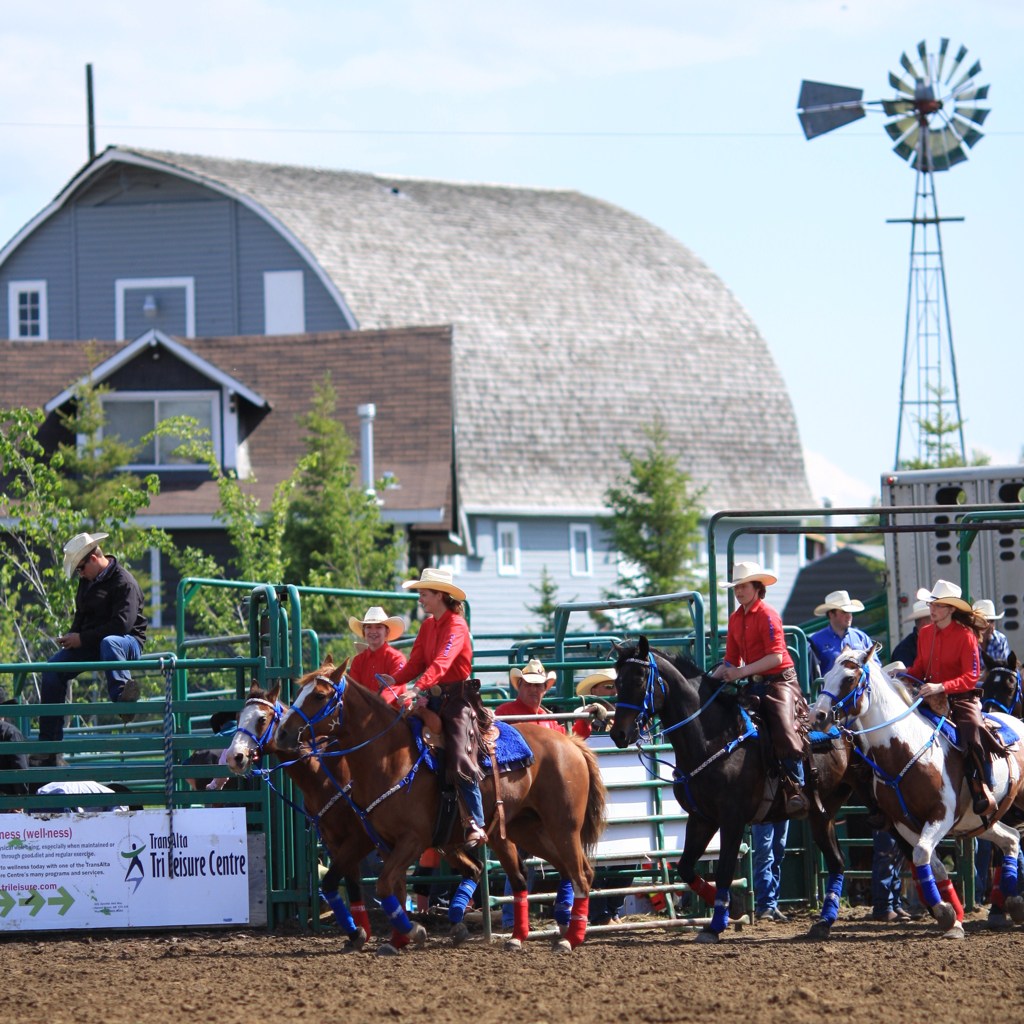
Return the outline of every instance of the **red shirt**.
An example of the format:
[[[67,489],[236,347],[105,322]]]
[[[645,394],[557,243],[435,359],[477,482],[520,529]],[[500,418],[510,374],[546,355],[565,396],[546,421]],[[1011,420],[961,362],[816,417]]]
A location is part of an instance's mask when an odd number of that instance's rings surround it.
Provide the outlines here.
[[[907,670],[908,674],[921,681],[941,683],[946,693],[957,693],[970,691],[976,687],[980,674],[980,660],[976,636],[972,630],[957,621],[951,621],[949,625],[940,630],[931,623],[921,626],[918,632],[917,654],[914,662]]]
[[[406,684],[417,678],[416,689],[423,691],[429,690],[433,685],[463,681],[470,678],[472,667],[472,643],[468,626],[465,619],[448,610],[440,619],[430,616],[424,620],[414,642],[408,661],[394,676],[397,683]]]
[[[503,704],[494,709],[497,717],[520,715],[553,714],[550,710],[542,706],[535,709],[524,704],[518,698]],[[527,723],[514,723],[518,724],[533,724],[561,732],[565,731],[563,723],[559,721],[538,721]]]
[[[752,664],[769,654],[781,654],[782,662],[767,674],[777,674],[795,666],[786,646],[781,616],[772,608],[757,597],[747,611],[741,606],[729,616],[725,660],[732,667]]]
[[[387,690],[381,692],[375,676],[379,674],[395,676],[405,664],[405,659],[401,652],[386,643],[375,651],[367,649],[356,655],[350,664],[347,675],[351,679],[375,693],[379,692],[390,703],[405,690],[404,686],[395,685],[394,692]]]

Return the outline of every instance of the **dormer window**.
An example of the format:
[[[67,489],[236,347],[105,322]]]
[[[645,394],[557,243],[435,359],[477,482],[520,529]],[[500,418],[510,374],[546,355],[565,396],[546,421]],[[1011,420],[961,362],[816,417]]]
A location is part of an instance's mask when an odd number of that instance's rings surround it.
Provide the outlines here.
[[[219,406],[220,392],[183,391],[179,392],[113,392],[102,396],[106,423],[103,433],[118,436],[124,443],[139,446],[146,435],[151,433],[159,423],[178,416],[190,416],[209,432],[217,460],[222,463]],[[132,462],[124,468],[139,470],[194,468],[201,465],[174,453],[181,439],[173,436],[157,436],[141,447]]]
[[[13,340],[28,340],[39,341],[48,340],[48,318],[47,283],[44,279],[36,281],[12,281],[8,283],[8,337]]]

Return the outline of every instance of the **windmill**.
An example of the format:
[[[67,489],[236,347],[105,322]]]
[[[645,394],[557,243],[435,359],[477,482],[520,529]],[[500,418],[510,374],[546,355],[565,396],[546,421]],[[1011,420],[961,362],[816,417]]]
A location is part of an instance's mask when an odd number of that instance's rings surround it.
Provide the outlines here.
[[[916,60],[903,53],[900,58],[901,72],[888,74],[896,95],[890,100],[864,101],[861,89],[804,80],[797,104],[799,119],[808,140],[865,117],[867,107],[878,108],[889,118],[884,128],[895,144],[892,150],[914,169],[916,177],[912,217],[887,221],[911,224],[910,266],[894,469],[909,463],[934,464],[954,447],[945,437],[956,433],[960,457],[966,459],[940,227],[943,221],[963,221],[963,217],[939,217],[933,176],[966,160],[968,151],[983,137],[980,129],[990,110],[977,104],[987,99],[989,86],[975,84],[982,67],[979,60],[965,67],[968,50],[962,46],[951,57],[948,39],[942,37],[937,53],[929,53],[924,40],[917,45]]]

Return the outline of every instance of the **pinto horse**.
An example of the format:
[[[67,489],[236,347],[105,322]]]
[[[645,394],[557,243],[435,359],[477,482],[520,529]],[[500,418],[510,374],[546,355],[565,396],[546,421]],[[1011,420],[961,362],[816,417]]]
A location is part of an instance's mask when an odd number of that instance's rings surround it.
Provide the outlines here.
[[[355,814],[340,797],[338,784],[317,757],[304,757],[284,764],[283,769],[303,795],[304,812],[315,825],[331,856],[331,865],[319,886],[339,925],[348,936],[343,952],[362,950],[370,933],[370,923],[362,897],[360,862],[374,847]],[[226,763],[233,773],[240,776],[249,774],[264,753],[283,757],[276,743],[275,733],[284,709],[279,702],[279,686],[265,692],[253,683],[249,696],[239,714],[237,729],[228,748]],[[344,879],[351,906],[346,907],[338,892],[338,885]]]
[[[610,735],[620,749],[636,741],[657,716],[675,754],[674,796],[688,813],[683,852],[677,868],[681,879],[713,908],[712,921],[696,935],[697,942],[717,942],[729,921],[730,888],[747,823],[784,820],[781,786],[768,784],[768,763],[751,720],[735,699],[725,695],[725,683],[702,673],[690,660],[651,649],[645,635],[635,644],[619,645],[616,667],[617,704]],[[810,938],[827,939],[838,912],[845,865],[834,829],[836,811],[858,786],[847,744],[836,738],[826,752],[811,754],[811,770],[816,780],[809,819],[814,840],[824,855],[829,874],[826,896],[819,919],[811,927]],[[696,866],[717,830],[721,833],[720,855],[714,885],[697,874]]]
[[[813,722],[817,727],[834,718],[850,732],[861,754],[873,771],[875,798],[905,840],[913,845],[912,865],[926,905],[947,938],[963,938],[963,911],[950,879],[934,851],[945,836],[959,837],[977,836],[992,841],[1003,853],[1001,885],[1007,912],[1018,925],[1024,923],[1024,900],[1017,895],[1017,857],[1020,839],[1016,831],[998,820],[1013,806],[1024,809],[1024,724],[1002,713],[993,715],[1007,731],[1012,744],[1008,756],[993,763],[997,810],[991,821],[982,819],[973,810],[962,757],[942,727],[944,718],[934,724],[916,709],[921,702],[901,683],[884,672],[870,650],[857,652],[846,649],[829,672],[813,712]]]
[[[347,681],[343,670],[326,665],[299,680],[300,692],[280,723],[277,744],[294,748],[308,729],[317,749],[327,740],[322,756],[326,763],[341,761],[351,777],[350,798],[385,858],[376,892],[394,927],[392,943],[423,943],[422,926],[410,924],[394,893],[408,866],[432,845],[440,798],[438,780],[424,767],[424,756],[404,715],[367,688]],[[516,846],[551,863],[562,877],[555,917],[566,932],[554,943],[558,951],[570,951],[584,940],[593,870],[589,858],[604,827],[605,790],[595,755],[578,738],[526,723],[517,729],[532,749],[533,763],[501,774],[498,795],[490,773],[480,782],[485,811],[492,820],[497,800],[501,817],[492,821],[487,842],[511,880],[515,921],[509,948],[521,948],[529,930],[527,882]],[[462,917],[480,874],[480,864],[466,855],[460,843],[441,850],[450,864],[465,874],[449,909],[453,941],[459,943],[468,937]]]

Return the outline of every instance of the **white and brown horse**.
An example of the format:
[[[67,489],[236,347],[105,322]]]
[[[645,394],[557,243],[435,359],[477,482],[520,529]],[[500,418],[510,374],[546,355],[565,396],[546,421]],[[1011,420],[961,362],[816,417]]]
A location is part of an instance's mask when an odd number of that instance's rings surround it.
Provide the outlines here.
[[[873,774],[875,799],[899,832],[913,847],[914,871],[929,910],[949,938],[963,938],[963,911],[947,873],[934,851],[943,838],[977,836],[992,841],[1003,853],[1004,872],[1001,884],[1006,898],[1006,910],[1017,924],[1024,924],[1024,899],[1017,895],[1016,860],[1020,845],[1019,833],[998,820],[1014,805],[1024,810],[1024,723],[1003,714],[993,715],[1016,737],[1006,758],[997,758],[993,766],[997,812],[989,823],[973,812],[971,795],[966,782],[963,757],[940,727],[916,710],[920,703],[901,681],[891,678],[872,656],[874,651],[844,650],[825,678],[822,691],[812,710],[812,724],[820,729],[832,717],[849,732]]]

